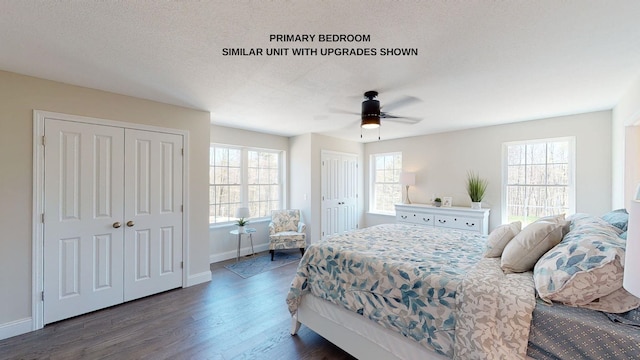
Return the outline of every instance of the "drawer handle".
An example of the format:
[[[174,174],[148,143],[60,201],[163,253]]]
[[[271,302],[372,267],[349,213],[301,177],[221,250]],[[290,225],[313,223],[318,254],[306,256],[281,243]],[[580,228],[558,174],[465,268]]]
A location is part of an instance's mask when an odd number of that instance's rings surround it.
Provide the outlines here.
[[[443,224],[446,223],[446,220],[443,220],[439,219],[438,221]]]
[[[402,220],[403,219],[407,219],[407,216],[405,215],[401,215]]]
[[[471,223],[471,224],[468,222],[466,222],[466,225],[470,227],[476,226],[475,225],[475,223]]]
[[[422,220],[425,222],[429,222],[430,220],[430,218],[423,218]]]

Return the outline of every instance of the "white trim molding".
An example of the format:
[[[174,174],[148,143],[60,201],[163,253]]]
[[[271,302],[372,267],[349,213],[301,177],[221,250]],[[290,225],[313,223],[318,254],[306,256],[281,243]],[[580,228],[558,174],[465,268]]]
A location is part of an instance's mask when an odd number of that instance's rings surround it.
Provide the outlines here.
[[[183,271],[182,286],[186,287],[211,280],[211,272],[205,272],[200,274],[190,275],[189,232],[190,225],[189,216],[189,132],[185,130],[166,128],[148,125],[95,118],[37,110],[33,110],[33,179],[32,234],[32,317],[26,320],[19,320],[20,324],[24,321],[30,321],[30,330],[37,330],[44,327],[44,304],[42,298],[42,293],[44,284],[43,263],[43,242],[44,230],[41,218],[44,210],[44,147],[42,143],[44,132],[45,119],[53,119],[83,123],[159,132],[183,136],[183,227]]]
[[[32,318],[25,318],[2,324],[0,324],[0,340],[23,334],[32,331],[32,322],[33,322]]]

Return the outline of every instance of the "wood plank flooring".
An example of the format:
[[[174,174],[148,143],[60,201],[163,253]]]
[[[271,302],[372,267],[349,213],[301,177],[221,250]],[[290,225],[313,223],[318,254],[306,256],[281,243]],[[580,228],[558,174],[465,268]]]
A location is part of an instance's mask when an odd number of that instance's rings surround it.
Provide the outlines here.
[[[297,336],[290,336],[290,317],[284,300],[296,268],[297,262],[245,279],[225,269],[222,263],[212,264],[212,282],[171,291],[48,325],[44,329],[0,341],[0,359],[217,359],[354,359],[323,338],[303,326]]]

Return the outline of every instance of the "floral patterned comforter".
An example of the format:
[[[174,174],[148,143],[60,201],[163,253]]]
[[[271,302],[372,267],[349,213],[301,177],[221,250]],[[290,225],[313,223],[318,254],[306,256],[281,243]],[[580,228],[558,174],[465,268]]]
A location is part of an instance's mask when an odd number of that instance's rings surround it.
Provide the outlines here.
[[[454,357],[456,336],[465,337],[465,346],[475,349],[473,353],[483,352],[484,344],[492,339],[478,338],[474,335],[475,320],[469,318],[469,313],[477,312],[488,304],[477,304],[476,300],[488,295],[475,294],[470,291],[465,304],[457,304],[457,294],[461,288],[475,289],[470,285],[462,286],[469,273],[481,278],[483,273],[474,270],[481,261],[486,245],[486,236],[469,232],[401,224],[385,224],[359,230],[330,238],[308,247],[299,265],[287,297],[287,303],[292,316],[296,311],[302,296],[309,293],[361,314],[383,326],[414,340],[429,349],[450,357]],[[464,320],[468,324],[456,330],[458,308],[464,308]],[[515,341],[524,344],[525,352],[528,334],[528,322],[524,339],[520,335]],[[476,289],[496,296],[486,285]],[[483,318],[495,309],[480,312]],[[493,333],[501,338],[502,327]],[[492,263],[484,266],[497,266]],[[510,326],[505,326],[512,333]]]

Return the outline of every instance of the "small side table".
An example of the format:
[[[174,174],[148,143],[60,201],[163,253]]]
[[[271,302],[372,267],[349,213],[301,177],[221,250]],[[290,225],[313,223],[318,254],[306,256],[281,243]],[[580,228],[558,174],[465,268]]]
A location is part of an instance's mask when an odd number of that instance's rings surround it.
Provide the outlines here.
[[[251,251],[252,251],[251,255],[254,255],[255,253],[253,245],[252,234],[256,232],[256,228],[251,228],[245,227],[243,232],[239,232],[239,230],[237,229],[230,231],[230,234],[235,235],[237,235],[238,239],[238,243],[237,252],[236,262],[240,261],[239,260],[241,243],[241,239],[243,234],[249,235],[251,246]]]

